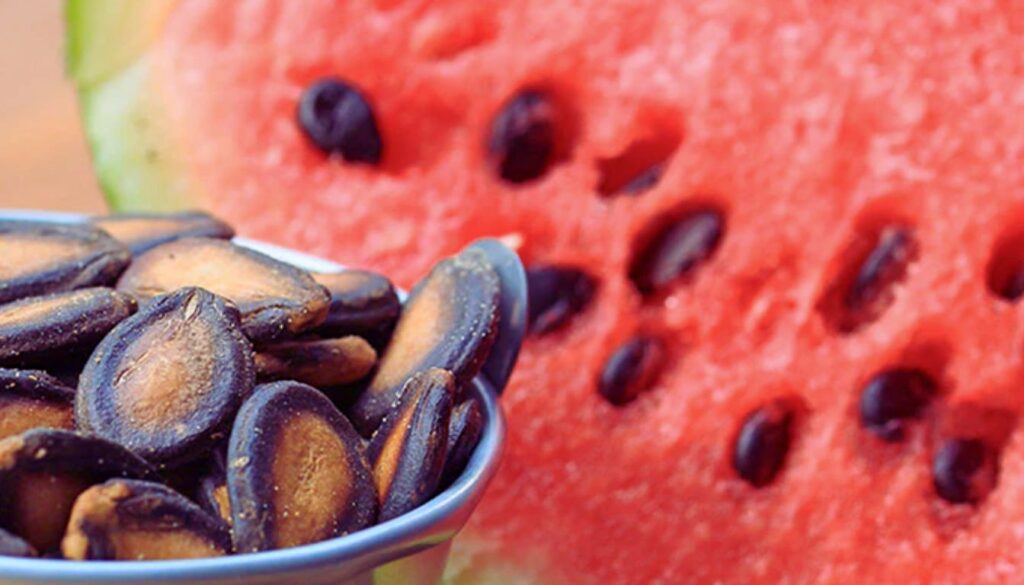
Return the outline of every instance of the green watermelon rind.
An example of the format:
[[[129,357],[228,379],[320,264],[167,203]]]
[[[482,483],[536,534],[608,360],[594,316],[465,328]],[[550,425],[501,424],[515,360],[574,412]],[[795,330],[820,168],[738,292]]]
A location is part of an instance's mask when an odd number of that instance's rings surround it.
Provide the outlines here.
[[[159,88],[147,50],[159,33],[174,0],[156,0],[152,2],[127,2],[116,0],[66,0],[65,11],[67,36],[66,57],[67,73],[78,89],[81,112],[99,183],[111,208],[116,211],[169,211],[188,207],[193,200],[186,173],[182,172],[181,149],[174,148]]]

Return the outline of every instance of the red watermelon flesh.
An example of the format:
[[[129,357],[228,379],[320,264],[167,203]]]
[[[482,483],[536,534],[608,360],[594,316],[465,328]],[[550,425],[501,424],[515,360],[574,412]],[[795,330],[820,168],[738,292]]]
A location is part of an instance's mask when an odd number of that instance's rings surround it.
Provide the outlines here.
[[[530,339],[503,402],[512,428],[501,474],[455,547],[450,572],[454,583],[1013,583],[1024,569],[1024,441],[1018,416],[1024,403],[1024,307],[999,296],[1024,257],[1024,7],[1004,0],[960,0],[839,3],[706,1],[406,0],[235,2],[185,0],[142,15],[104,15],[101,1],[70,4],[71,59],[101,179],[116,206],[128,209],[202,206],[232,221],[241,232],[388,273],[408,285],[438,259],[480,236],[508,236],[529,263],[581,268],[598,283],[593,299],[562,328]],[[294,118],[302,89],[322,76],[338,76],[358,86],[373,106],[385,149],[380,166],[357,165],[327,157],[306,141]],[[496,112],[523,88],[539,88],[555,101],[556,163],[538,180],[510,185],[488,165],[486,143]],[[719,245],[694,271],[652,294],[642,296],[629,276],[633,260],[659,227],[689,209],[718,209],[725,218]],[[921,368],[936,380],[937,395],[900,442],[885,442],[863,428],[857,416],[861,390],[875,373],[893,367]],[[781,396],[800,405],[784,462],[772,481],[758,489],[739,478],[732,462],[736,435],[749,412]],[[952,504],[935,495],[931,463],[946,440],[981,437],[998,457],[995,485],[975,504]],[[595,389],[605,361],[620,344],[638,333],[659,338],[666,357],[654,384],[625,406],[610,405]],[[893,225],[911,233],[912,247],[864,320],[844,325],[843,298],[880,234]],[[135,19],[151,24],[152,39],[116,57],[99,42]],[[632,195],[615,191],[639,172],[659,164],[665,169],[654,187]]]

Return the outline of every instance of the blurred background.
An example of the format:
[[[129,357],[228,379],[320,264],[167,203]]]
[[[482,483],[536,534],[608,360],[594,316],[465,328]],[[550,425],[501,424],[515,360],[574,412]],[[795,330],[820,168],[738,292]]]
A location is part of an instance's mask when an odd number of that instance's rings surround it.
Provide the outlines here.
[[[86,211],[102,211],[105,206],[91,169],[72,87],[63,75],[62,0],[0,0],[0,105],[0,207],[15,207]]]

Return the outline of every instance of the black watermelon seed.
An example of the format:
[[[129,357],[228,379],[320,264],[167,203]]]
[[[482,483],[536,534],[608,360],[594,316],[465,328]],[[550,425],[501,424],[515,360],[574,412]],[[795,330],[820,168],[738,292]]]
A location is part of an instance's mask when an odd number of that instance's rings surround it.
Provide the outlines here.
[[[762,406],[752,412],[745,418],[735,442],[732,463],[734,468],[740,477],[755,487],[762,487],[771,483],[783,466],[790,446],[791,428],[795,413],[785,400],[777,399]]]
[[[1018,269],[1009,276],[1004,284],[997,292],[1002,298],[1013,301],[1024,295],[1024,267],[1018,267]]]
[[[864,388],[861,394],[859,407],[862,425],[877,436],[887,441],[899,441],[904,437],[908,419],[917,418],[935,393],[935,384],[929,375],[922,371],[911,369],[893,369],[881,372],[873,377]]]
[[[660,343],[657,339],[645,336],[637,336],[628,340],[617,348],[606,361],[600,376],[598,386],[599,393],[611,404],[621,406],[631,402],[652,384],[660,371],[663,360],[663,355]]]
[[[637,287],[644,294],[651,294],[688,274],[709,258],[715,251],[721,239],[724,229],[724,218],[719,211],[705,209],[691,212],[670,224],[659,232],[651,242],[634,257],[629,275]]]
[[[530,334],[541,335],[561,328],[575,315],[582,312],[587,306],[592,298],[596,288],[596,283],[590,275],[578,269],[564,266],[545,265],[532,267],[527,270],[527,277],[529,301],[528,321]]]
[[[907,266],[915,254],[915,245],[913,237],[909,229],[902,226],[888,226],[881,231],[873,248],[861,265],[843,301],[850,314],[851,329],[862,323],[875,319],[883,308],[884,297],[893,284],[904,278]]]
[[[643,171],[623,185],[619,192],[625,195],[636,196],[656,186],[660,180],[664,171],[663,164],[656,164]]]
[[[932,467],[933,483],[937,494],[942,498],[952,503],[977,503],[991,491],[996,484],[997,467],[996,458],[992,449],[981,440],[969,438],[955,438],[946,441],[935,456]]]
[[[523,90],[506,102],[493,120],[487,146],[489,162],[496,174],[506,181],[517,184],[537,179],[547,171],[553,159],[555,142],[554,107],[547,95],[537,90]]]
[[[357,88],[337,78],[324,78],[313,83],[303,92],[298,105],[298,121],[301,128],[314,145],[326,153],[339,155],[347,161],[371,164],[379,163],[382,153],[382,141],[372,107]]]

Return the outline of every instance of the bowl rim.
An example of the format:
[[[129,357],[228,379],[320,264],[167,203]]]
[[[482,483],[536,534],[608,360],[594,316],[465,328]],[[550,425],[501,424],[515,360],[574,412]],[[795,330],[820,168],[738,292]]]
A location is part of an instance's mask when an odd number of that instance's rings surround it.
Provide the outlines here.
[[[494,391],[482,375],[473,379],[473,391],[483,407],[485,426],[479,443],[461,476],[448,488],[418,508],[395,518],[351,534],[307,545],[271,551],[238,554],[215,558],[156,561],[96,561],[80,562],[57,559],[0,557],[0,580],[13,579],[120,581],[157,578],[161,580],[235,578],[244,574],[260,573],[265,575],[346,562],[377,552],[393,551],[395,559],[403,556],[401,545],[410,543],[477,501],[496,472],[505,440],[505,421]],[[308,269],[319,271],[341,271],[343,266],[325,259],[268,243],[236,237],[235,242]],[[0,220],[29,220],[51,222],[81,222],[89,216],[83,214],[6,209],[0,209]]]

